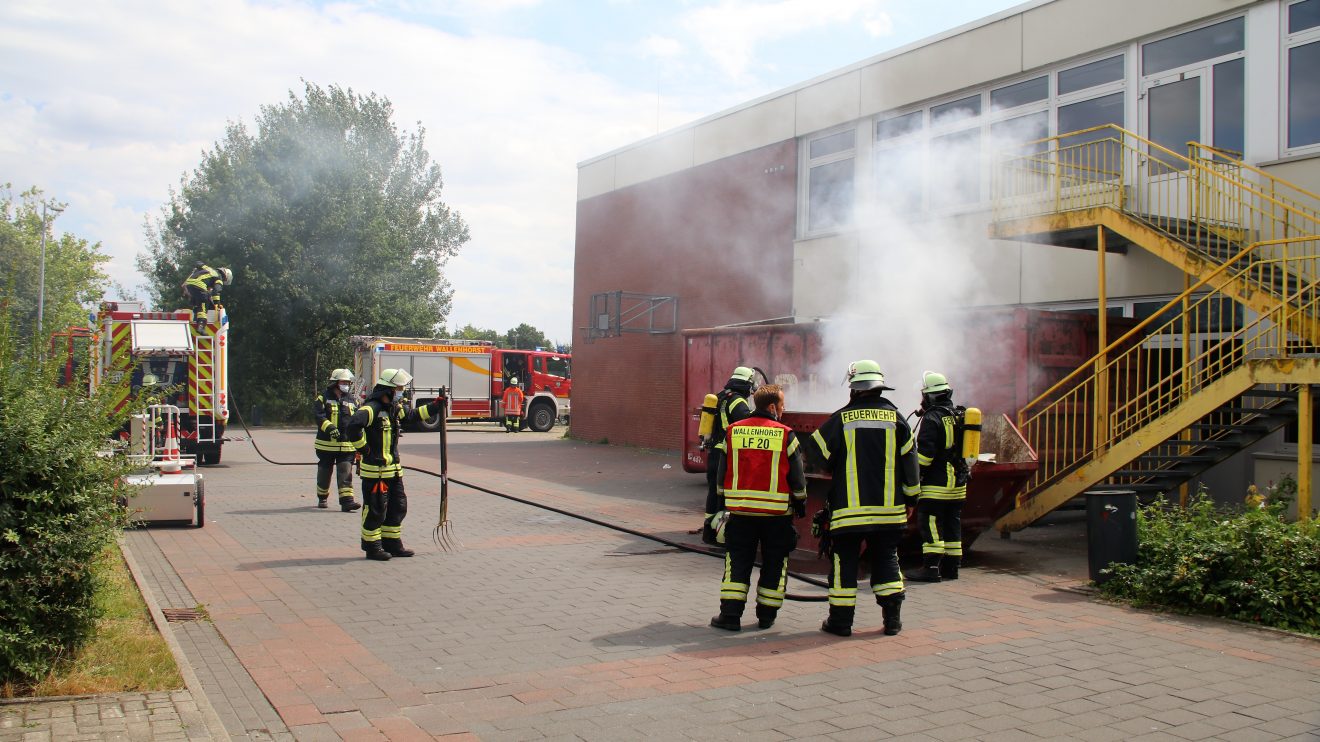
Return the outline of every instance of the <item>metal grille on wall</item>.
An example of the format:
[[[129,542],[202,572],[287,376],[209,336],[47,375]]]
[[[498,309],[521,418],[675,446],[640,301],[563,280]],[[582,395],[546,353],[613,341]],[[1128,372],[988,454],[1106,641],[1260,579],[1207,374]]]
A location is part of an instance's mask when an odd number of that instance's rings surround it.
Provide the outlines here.
[[[678,298],[674,296],[664,296],[618,291],[595,294],[591,296],[589,316],[590,326],[586,327],[586,338],[589,342],[597,338],[616,337],[626,333],[671,334],[677,332],[677,308]]]

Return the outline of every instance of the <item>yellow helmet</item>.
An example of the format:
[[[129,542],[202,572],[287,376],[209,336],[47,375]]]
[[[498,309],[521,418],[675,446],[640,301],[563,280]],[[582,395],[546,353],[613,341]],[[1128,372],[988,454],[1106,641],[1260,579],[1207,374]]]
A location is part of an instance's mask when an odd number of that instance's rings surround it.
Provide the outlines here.
[[[754,372],[752,368],[744,366],[740,366],[735,368],[731,375],[730,380],[737,380],[750,382],[753,380]]]
[[[406,387],[413,380],[411,374],[404,370],[400,369],[385,369],[381,373],[377,380],[377,385],[390,386],[398,388]]]
[[[353,382],[354,377],[351,371],[343,368],[339,368],[333,370],[330,374],[330,380],[334,381]]]
[[[932,394],[952,390],[946,378],[943,374],[932,371],[926,371],[923,376],[922,388],[921,389],[922,394]]]
[[[872,360],[859,360],[850,364],[847,371],[846,382],[851,389],[858,390],[866,390],[878,388],[883,389],[893,389],[884,384],[885,378],[878,363]]]

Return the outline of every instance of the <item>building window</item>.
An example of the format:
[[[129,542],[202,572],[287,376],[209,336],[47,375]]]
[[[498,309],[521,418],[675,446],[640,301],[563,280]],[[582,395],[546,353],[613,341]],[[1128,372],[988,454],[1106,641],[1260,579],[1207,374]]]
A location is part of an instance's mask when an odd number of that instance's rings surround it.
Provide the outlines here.
[[[935,106],[930,108],[932,125],[938,125],[942,123],[952,123],[981,115],[981,96],[978,94]]]
[[[876,121],[875,130],[875,147],[873,155],[873,167],[876,201],[897,213],[917,213],[925,207],[923,199],[926,182],[924,123],[924,110],[919,110]]]
[[[852,221],[855,193],[854,188],[855,166],[854,160],[856,129],[851,128],[814,137],[807,144],[806,234],[829,232],[848,227]]]
[[[1286,49],[1286,88],[1285,145],[1287,149],[1309,148],[1320,143],[1320,0],[1304,0],[1287,6]]]
[[[880,142],[920,132],[923,126],[923,116],[924,112],[920,110],[877,121],[875,136],[876,141]]]
[[[1120,54],[1061,71],[1057,74],[1057,91],[1061,96],[1098,86],[1107,83],[1124,80],[1125,74],[1125,55]]]
[[[991,109],[1005,109],[1014,108],[1031,103],[1046,100],[1049,96],[1049,76],[1043,76],[992,90],[990,94]]]
[[[977,127],[931,138],[931,159],[934,166],[931,176],[931,202],[938,207],[953,207],[980,202],[981,168],[981,129]]]
[[[1212,86],[1212,141],[1215,146],[1231,153],[1240,159],[1245,147],[1245,78],[1244,73],[1245,61],[1242,57],[1213,65]]]
[[[1142,75],[1150,75],[1237,52],[1243,51],[1245,38],[1245,20],[1240,17],[1143,45]]]

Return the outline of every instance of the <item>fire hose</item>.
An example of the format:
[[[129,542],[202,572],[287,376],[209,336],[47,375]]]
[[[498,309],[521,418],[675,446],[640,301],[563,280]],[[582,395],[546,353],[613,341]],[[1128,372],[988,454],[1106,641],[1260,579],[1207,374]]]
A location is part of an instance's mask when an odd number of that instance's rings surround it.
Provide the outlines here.
[[[683,551],[719,558],[724,558],[721,553],[606,521],[582,514],[520,497],[449,477],[448,482],[490,495],[569,517],[636,537],[653,541]],[[282,462],[273,460],[262,452],[235,403],[234,410],[255,451],[265,462],[279,466],[315,466],[317,462]],[[828,589],[829,585],[826,581],[793,571],[786,571],[787,576],[812,585]],[[807,595],[787,593],[784,599],[799,602],[824,602],[829,598],[825,595]],[[437,478],[442,477],[438,473],[405,464],[402,468]],[[761,567],[761,562],[754,562],[755,567]],[[231,391],[231,403],[234,398]]]

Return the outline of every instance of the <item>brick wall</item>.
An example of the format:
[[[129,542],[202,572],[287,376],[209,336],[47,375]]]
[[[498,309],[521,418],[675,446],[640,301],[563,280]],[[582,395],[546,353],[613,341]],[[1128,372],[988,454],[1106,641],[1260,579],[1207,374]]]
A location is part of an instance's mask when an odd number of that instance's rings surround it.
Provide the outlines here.
[[[796,207],[796,141],[790,140],[578,202],[575,255],[572,432],[574,438],[678,451],[681,447],[682,403],[682,335],[627,334],[587,342],[583,328],[589,325],[590,296],[597,293],[618,291],[677,296],[679,330],[786,316],[791,312],[793,242]]]

